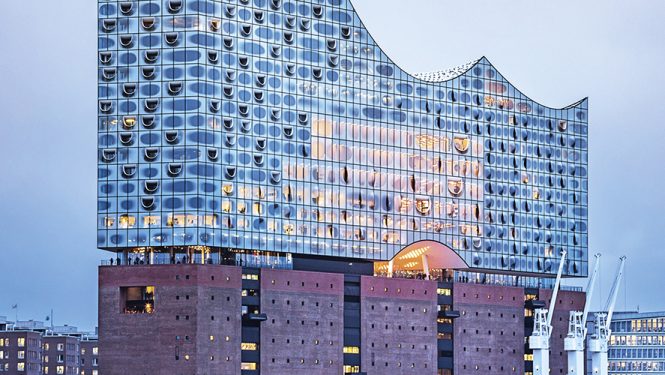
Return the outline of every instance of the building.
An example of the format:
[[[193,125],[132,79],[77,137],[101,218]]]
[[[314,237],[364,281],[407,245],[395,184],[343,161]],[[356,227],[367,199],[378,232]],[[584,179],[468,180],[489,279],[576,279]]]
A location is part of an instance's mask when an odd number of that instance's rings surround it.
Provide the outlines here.
[[[96,336],[82,333],[75,326],[53,326],[46,328],[43,322],[34,320],[11,322],[5,318],[3,328],[0,332],[0,373],[10,375],[52,374],[61,375],[98,375],[98,345]]]
[[[80,375],[99,375],[99,345],[97,336],[83,336],[80,342]]]
[[[42,357],[43,374],[50,374],[79,375],[80,352],[80,338],[72,336],[50,334],[48,333],[42,337],[43,352]]]
[[[612,319],[611,328],[612,334],[610,338],[608,354],[609,373],[618,375],[657,374],[665,374],[665,312],[636,312],[615,312]],[[589,321],[589,332],[593,333],[595,328],[593,319]]]
[[[563,274],[570,278],[587,276],[587,99],[557,110],[534,102],[514,87],[484,58],[450,70],[425,74],[408,74],[391,61],[377,45],[348,0],[99,1],[98,248],[109,251],[109,261],[100,268],[100,371],[106,375],[125,373],[212,373],[275,374],[303,371],[322,373],[424,373],[529,372],[529,353],[524,344],[533,308],[545,306],[562,250],[568,251]],[[579,306],[584,294],[572,292],[561,301],[563,313]],[[494,361],[510,346],[510,360]],[[490,321],[513,327],[503,330],[489,327]]]
[[[16,330],[14,331],[4,331],[0,332],[0,370],[3,374],[42,375],[42,361],[41,357],[42,351],[42,344],[41,333],[28,330]]]

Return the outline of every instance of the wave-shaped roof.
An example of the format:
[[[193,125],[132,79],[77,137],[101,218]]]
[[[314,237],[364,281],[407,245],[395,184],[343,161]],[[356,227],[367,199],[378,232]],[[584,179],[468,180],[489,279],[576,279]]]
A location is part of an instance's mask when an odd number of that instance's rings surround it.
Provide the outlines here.
[[[462,75],[470,69],[475,65],[483,59],[477,59],[462,65],[448,69],[439,71],[418,73],[413,74],[414,77],[427,82],[437,83],[446,81],[452,79],[456,78]]]

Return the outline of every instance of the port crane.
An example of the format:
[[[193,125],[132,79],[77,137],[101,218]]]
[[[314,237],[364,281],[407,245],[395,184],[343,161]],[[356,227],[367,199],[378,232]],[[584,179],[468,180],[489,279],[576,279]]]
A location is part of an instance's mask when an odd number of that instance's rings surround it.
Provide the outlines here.
[[[621,256],[619,265],[616,277],[613,284],[604,312],[595,313],[594,333],[589,341],[589,349],[592,359],[592,374],[597,375],[608,375],[608,343],[611,335],[611,331],[610,327],[619,289],[619,285],[622,277],[625,264],[626,256]]]
[[[550,302],[549,309],[540,308],[535,310],[534,315],[534,327],[532,335],[529,338],[529,346],[533,351],[533,375],[549,375],[550,371],[549,361],[550,347],[550,339],[552,331],[552,321],[554,309],[556,304],[559,287],[566,256],[566,251],[562,251],[557,275]]]
[[[589,279],[586,291],[586,299],[583,312],[571,310],[569,320],[569,328],[567,336],[564,340],[564,348],[567,353],[568,363],[568,375],[584,375],[585,364],[584,360],[585,342],[587,334],[587,318],[597,277],[601,254],[595,254],[595,264]]]

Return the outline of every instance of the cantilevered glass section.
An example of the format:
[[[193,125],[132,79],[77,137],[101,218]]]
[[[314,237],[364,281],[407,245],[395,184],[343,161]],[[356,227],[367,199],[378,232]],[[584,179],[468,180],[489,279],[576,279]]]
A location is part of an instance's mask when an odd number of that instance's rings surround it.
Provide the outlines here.
[[[470,268],[500,272],[543,274],[556,272],[560,250],[569,251],[565,274],[583,276],[587,270],[587,100],[557,110],[534,102],[516,89],[484,58],[448,71],[414,75],[404,72],[380,50],[347,0],[242,0],[220,1],[205,0],[103,1],[99,1],[98,247],[114,251],[142,248],[164,251],[231,249],[317,255],[387,261],[414,242],[432,240],[454,250]]]

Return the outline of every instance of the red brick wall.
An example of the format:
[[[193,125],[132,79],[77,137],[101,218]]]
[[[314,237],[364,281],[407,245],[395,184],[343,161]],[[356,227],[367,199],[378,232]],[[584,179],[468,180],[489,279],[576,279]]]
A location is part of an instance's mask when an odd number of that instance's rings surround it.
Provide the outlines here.
[[[261,324],[261,369],[263,374],[340,374],[343,364],[343,315],[344,277],[340,274],[262,269],[260,274],[261,292],[261,311],[267,315],[267,320]]]
[[[57,366],[64,366],[65,374],[68,375],[78,375],[80,348],[79,339],[74,337],[64,336],[45,336],[41,339],[43,344],[48,344],[48,350],[43,350],[43,356],[48,357],[48,362],[44,359],[43,367],[48,369],[48,374],[57,374]],[[58,362],[58,356],[62,356],[63,362]],[[58,350],[58,344],[61,344],[62,350]]]
[[[241,269],[237,267],[202,265],[145,266],[99,267],[99,301],[100,373],[105,375],[150,374],[170,375],[215,373],[240,374],[240,351]],[[120,286],[155,286],[155,306],[153,314],[121,314]]]
[[[42,360],[41,356],[42,352],[42,341],[41,334],[37,332],[21,331],[4,331],[0,333],[0,338],[9,339],[9,346],[0,347],[0,350],[3,350],[5,359],[0,362],[1,366],[8,363],[9,372],[3,372],[3,374],[15,375],[38,375],[42,374],[41,368]],[[21,372],[17,371],[17,364],[22,361],[25,365],[25,371]],[[17,346],[19,338],[25,338],[25,346],[21,347]],[[18,351],[24,351],[25,359],[18,359]]]
[[[432,281],[361,277],[361,320],[362,368],[368,375],[381,374],[436,374],[437,368],[436,350],[437,346],[437,305],[436,282]]]
[[[454,366],[456,375],[475,374],[523,374],[524,342],[524,289],[520,288],[472,284],[453,284],[453,307],[460,312],[461,316],[455,320],[454,327],[455,332],[454,339]]]
[[[81,361],[80,369],[81,371],[81,375],[92,375],[92,370],[99,369],[99,364],[95,365],[95,360],[98,359],[98,353],[96,356],[94,353],[94,348],[99,348],[99,344],[97,340],[82,340],[80,343],[81,353],[80,357]]]

